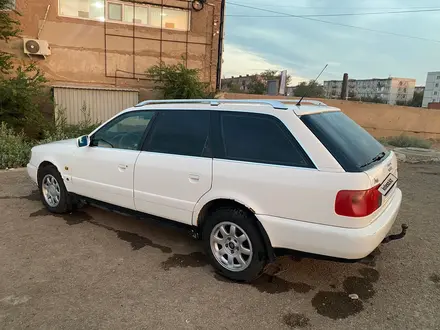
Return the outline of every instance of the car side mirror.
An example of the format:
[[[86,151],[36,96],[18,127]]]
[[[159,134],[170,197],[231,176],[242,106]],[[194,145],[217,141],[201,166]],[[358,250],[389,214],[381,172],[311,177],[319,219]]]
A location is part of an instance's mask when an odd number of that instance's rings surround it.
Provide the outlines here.
[[[88,135],[86,135],[79,137],[77,140],[77,147],[81,148],[82,147],[86,147],[90,145],[90,140]]]

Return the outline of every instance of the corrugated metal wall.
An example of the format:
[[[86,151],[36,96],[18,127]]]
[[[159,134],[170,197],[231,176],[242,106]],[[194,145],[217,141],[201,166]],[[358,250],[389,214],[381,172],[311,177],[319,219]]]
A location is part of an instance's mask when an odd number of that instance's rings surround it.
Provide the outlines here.
[[[54,86],[54,100],[56,105],[55,112],[56,119],[60,114],[60,112],[64,112],[68,124],[76,124],[85,119],[84,114],[84,108],[89,115],[93,123],[102,123],[121,111],[125,109],[133,106],[139,102],[139,94],[137,90],[119,89],[108,89],[96,87],[82,87],[60,86]]]

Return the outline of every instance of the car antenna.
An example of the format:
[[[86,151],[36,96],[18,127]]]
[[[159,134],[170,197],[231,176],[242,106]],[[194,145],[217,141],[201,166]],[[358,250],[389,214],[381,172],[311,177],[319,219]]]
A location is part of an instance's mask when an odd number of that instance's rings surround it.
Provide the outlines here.
[[[325,65],[325,66],[317,77],[312,83],[313,84],[315,83],[326,69],[328,66],[328,64]],[[301,106],[301,103],[306,96],[307,96],[308,90],[306,90],[306,91],[302,97],[301,98],[296,105],[299,106]]]

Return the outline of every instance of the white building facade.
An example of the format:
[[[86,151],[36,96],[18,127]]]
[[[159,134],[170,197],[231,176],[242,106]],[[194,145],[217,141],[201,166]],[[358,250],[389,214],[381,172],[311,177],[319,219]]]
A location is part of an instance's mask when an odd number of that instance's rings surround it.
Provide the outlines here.
[[[428,73],[426,82],[422,107],[427,108],[429,103],[433,103],[440,102],[440,71],[436,71],[438,72],[430,72]]]
[[[392,104],[408,102],[413,99],[416,82],[417,79],[389,77],[391,78],[379,79],[372,79],[362,80],[348,79],[347,94],[349,99],[369,100],[376,99],[380,99],[383,103]],[[337,81],[324,81],[324,87],[327,98],[340,98],[342,90],[342,80]]]

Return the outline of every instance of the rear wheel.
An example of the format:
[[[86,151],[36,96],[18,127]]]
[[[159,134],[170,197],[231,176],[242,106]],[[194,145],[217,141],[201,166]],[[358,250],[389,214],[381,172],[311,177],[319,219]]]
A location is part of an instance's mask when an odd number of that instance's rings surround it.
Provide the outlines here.
[[[205,251],[215,269],[223,275],[231,280],[249,282],[258,277],[261,273],[267,261],[266,253],[263,241],[255,223],[256,219],[245,211],[237,208],[222,208],[209,215],[203,227],[203,242]]]
[[[48,210],[53,213],[66,213],[71,211],[70,197],[65,186],[62,178],[56,167],[51,165],[45,167],[40,171],[39,176],[39,180],[38,184],[43,203]]]

